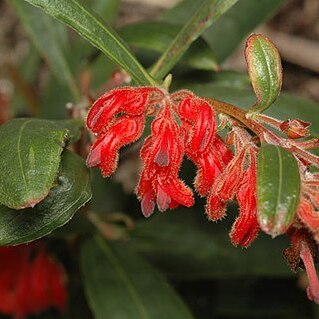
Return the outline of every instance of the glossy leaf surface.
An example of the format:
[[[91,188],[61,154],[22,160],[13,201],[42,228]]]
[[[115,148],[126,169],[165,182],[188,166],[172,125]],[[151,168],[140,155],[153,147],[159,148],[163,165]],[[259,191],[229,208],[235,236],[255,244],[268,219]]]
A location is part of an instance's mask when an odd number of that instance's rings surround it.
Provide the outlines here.
[[[90,179],[88,170],[83,159],[67,150],[63,153],[59,176],[58,176],[55,187],[51,190],[47,198],[33,208],[29,208],[17,211],[0,205],[0,245],[14,245],[29,242],[44,236],[50,233],[55,229],[65,224],[72,218],[76,211],[86,203],[91,197]]]
[[[280,92],[282,84],[282,70],[281,59],[278,51],[274,44],[267,37],[260,34],[253,34],[248,39],[246,43],[245,55],[248,69],[248,72],[251,82],[253,88],[257,98],[255,105],[251,108],[251,112],[262,112],[272,105],[277,98]]]
[[[266,145],[259,148],[257,168],[257,213],[259,224],[262,230],[273,237],[285,233],[293,221],[300,198],[300,176],[297,162],[293,155],[285,149],[272,145]]]
[[[134,79],[139,85],[154,85],[156,84],[152,78],[130,52],[125,44],[106,22],[82,3],[76,0],[25,0],[28,2],[43,9],[48,14],[56,18],[71,27],[105,54],[114,62],[126,70]]]
[[[169,285],[164,277],[141,257],[128,249],[124,250],[120,247],[113,246],[99,237],[97,237],[84,243],[81,253],[81,263],[85,289],[89,303],[96,319],[102,319],[106,318],[137,319],[161,319],[165,318],[184,319],[189,319],[193,318],[188,309]]]
[[[0,203],[14,209],[20,209],[28,207],[32,207],[45,198],[52,187],[58,172],[61,158],[61,154],[67,138],[67,129],[63,128],[51,121],[35,119],[15,119],[8,122],[0,127],[0,139],[2,142],[0,146]]]

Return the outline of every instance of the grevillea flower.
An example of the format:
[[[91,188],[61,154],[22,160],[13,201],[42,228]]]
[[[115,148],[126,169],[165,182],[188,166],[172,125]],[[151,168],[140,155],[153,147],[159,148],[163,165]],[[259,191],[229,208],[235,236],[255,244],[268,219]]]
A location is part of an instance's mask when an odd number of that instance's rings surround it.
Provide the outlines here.
[[[216,133],[216,123],[214,110],[205,100],[197,97],[187,91],[182,91],[183,97],[179,103],[177,112],[181,119],[186,132],[187,132],[187,139],[185,152],[188,158],[197,166],[198,170],[194,185],[199,194],[203,196],[207,196],[217,176],[221,174],[225,167],[232,158],[232,154],[229,148],[224,143]],[[178,93],[174,93],[174,98],[178,97]]]
[[[117,166],[118,156],[118,152],[120,148],[139,139],[143,131],[145,123],[144,114],[163,94],[159,89],[151,87],[144,87],[142,88],[123,88],[113,90],[105,94],[96,100],[89,112],[87,119],[87,126],[93,133],[97,133],[97,139],[93,145],[87,159],[87,165],[94,167],[101,167],[102,173],[105,177],[111,175],[115,170]]]
[[[256,182],[256,174],[257,168],[256,164],[257,148],[253,142],[251,136],[244,130],[238,127],[234,127],[231,133],[233,136],[236,154],[228,164],[223,173],[218,176],[213,184],[212,189],[207,199],[206,212],[209,218],[214,221],[218,220],[224,217],[226,212],[226,201],[236,198],[239,205],[239,215],[232,227],[230,234],[231,241],[235,246],[239,245],[243,247],[248,247],[257,236],[259,228],[257,217]]]
[[[206,196],[209,192],[216,177],[220,175],[233,156],[231,151],[216,133],[215,113],[209,103],[188,91],[179,91],[170,95],[163,89],[152,87],[146,87],[138,88],[127,87],[112,90],[96,100],[89,112],[87,119],[87,127],[98,136],[87,157],[87,166],[100,167],[104,177],[109,176],[114,172],[117,166],[120,148],[137,140],[141,137],[144,129],[146,116],[155,116],[151,126],[151,135],[145,139],[141,152],[143,168],[136,192],[138,197],[141,201],[141,210],[145,216],[151,216],[156,203],[159,210],[164,211],[169,208],[174,208],[180,205],[188,207],[194,205],[193,192],[178,177],[184,154],[199,168],[195,181],[195,188],[201,196]]]
[[[36,315],[50,308],[55,308],[61,312],[65,311],[67,301],[66,278],[62,267],[48,254],[43,246],[36,243],[37,244],[23,245],[12,247],[0,247],[0,257],[1,261],[0,266],[0,313],[12,316],[16,319],[22,319],[30,315]]]
[[[194,201],[192,191],[178,178],[178,174],[184,153],[185,143],[185,133],[183,129],[177,125],[173,117],[170,103],[167,101],[158,114],[152,124],[152,134],[147,139],[141,151],[141,156],[144,164],[143,171],[137,189],[137,196],[141,199],[142,211],[147,218],[153,212],[155,200],[160,211],[164,211],[169,208],[175,208],[180,204],[188,207],[193,205]]]

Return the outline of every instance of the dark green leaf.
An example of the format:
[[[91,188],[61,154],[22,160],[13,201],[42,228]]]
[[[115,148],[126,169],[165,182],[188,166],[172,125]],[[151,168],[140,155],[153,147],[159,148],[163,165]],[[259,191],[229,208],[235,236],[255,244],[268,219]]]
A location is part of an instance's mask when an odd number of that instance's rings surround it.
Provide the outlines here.
[[[160,53],[163,53],[177,34],[181,28],[181,26],[160,22],[145,22],[123,27],[119,32],[123,39],[130,44],[138,48],[153,50]],[[213,70],[218,68],[213,51],[203,39],[198,38],[191,46],[181,59],[182,62],[196,68],[204,70]]]
[[[236,48],[240,44],[241,40],[260,24],[272,15],[286,0],[240,0],[203,34],[204,38],[214,51],[217,57],[218,63],[222,63]],[[192,12],[198,7],[198,2],[193,0],[185,0],[181,2],[174,8],[166,12],[163,17],[163,20],[172,23],[181,24],[187,22]],[[227,35],[227,39],[221,38],[221,35]]]
[[[257,98],[255,105],[251,108],[250,112],[262,112],[272,105],[277,98],[280,92],[282,84],[282,72],[281,59],[278,51],[274,44],[266,37],[260,34],[253,34],[248,39],[246,43],[245,55],[250,79],[253,88]]]
[[[293,155],[285,149],[272,145],[266,145],[259,148],[257,171],[257,213],[259,224],[262,230],[273,237],[285,233],[293,221],[300,198],[300,176],[297,162]]]
[[[148,220],[138,222],[133,230],[129,244],[147,257],[168,274],[175,278],[185,279],[224,278],[263,276],[291,276],[291,272],[282,255],[283,249],[289,245],[283,237],[273,240],[261,234],[248,250],[243,250],[232,246],[228,234],[236,212],[234,208],[229,210],[227,219],[217,223],[210,223],[205,216],[203,208],[191,208],[189,209],[178,209],[173,212],[165,214],[159,214]]]
[[[83,4],[75,0],[25,0],[28,2],[43,9],[48,14],[67,24],[104,53],[113,61],[118,64],[130,74],[139,85],[156,85],[156,82],[152,78],[129,51],[125,44],[104,20],[89,9]]]
[[[107,318],[112,319],[161,319],[165,318],[184,319],[188,319],[193,318],[184,304],[168,284],[164,277],[139,256],[128,249],[124,250],[120,247],[113,247],[98,236],[95,240],[89,240],[83,245],[81,255],[81,263],[86,293],[94,315],[98,319],[103,319]]]
[[[61,170],[55,186],[50,192],[46,199],[34,207],[18,211],[10,209],[4,206],[0,206],[0,245],[14,245],[29,242],[44,236],[50,233],[55,229],[63,225],[69,221],[77,210],[81,207],[91,198],[91,194],[89,173],[84,161],[78,156],[66,150],[63,154],[61,164]]]
[[[39,14],[40,11],[20,0],[13,0],[12,2],[20,19],[38,51],[46,60],[51,68],[55,77],[60,83],[68,86],[75,99],[79,99],[80,93],[73,76],[65,56],[63,45],[66,40],[66,32],[59,23],[48,16],[43,14]]]
[[[164,77],[179,60],[192,43],[194,41],[211,25],[223,14],[239,0],[203,0],[198,7],[190,19],[185,24],[162,55],[154,65],[152,68],[151,73],[158,78]]]
[[[34,206],[46,197],[52,187],[57,174],[61,158],[60,156],[64,146],[67,135],[67,129],[62,128],[53,122],[45,120],[33,119],[15,119],[8,122],[0,127],[0,203],[14,209],[20,209]]]

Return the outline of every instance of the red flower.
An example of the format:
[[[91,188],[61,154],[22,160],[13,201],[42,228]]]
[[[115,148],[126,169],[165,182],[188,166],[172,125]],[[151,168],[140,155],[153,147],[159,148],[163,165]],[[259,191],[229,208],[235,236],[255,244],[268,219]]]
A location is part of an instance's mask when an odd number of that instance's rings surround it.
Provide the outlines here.
[[[92,132],[97,134],[97,139],[93,145],[87,158],[87,165],[101,168],[103,177],[110,176],[116,169],[120,148],[139,139],[143,132],[146,116],[156,116],[151,126],[151,136],[145,139],[141,152],[141,156],[144,166],[136,192],[141,201],[142,211],[145,216],[151,216],[156,202],[160,211],[164,211],[169,208],[174,208],[179,205],[192,206],[194,202],[192,191],[179,179],[178,175],[184,155],[188,156],[199,169],[195,181],[195,187],[199,194],[206,197],[215,180],[221,173],[232,158],[232,153],[216,133],[215,113],[211,106],[203,99],[197,97],[189,91],[179,91],[170,95],[162,89],[151,87],[134,88],[126,87],[112,90],[101,97],[94,103],[88,114],[87,125]]]
[[[203,196],[207,196],[217,176],[219,176],[233,156],[229,149],[216,133],[216,124],[214,111],[210,105],[206,101],[195,96],[188,92],[182,91],[183,95],[188,95],[182,99],[178,105],[178,115],[182,118],[183,126],[187,134],[186,155],[198,168],[198,170],[194,185],[199,194]],[[179,95],[176,92],[175,97]]]
[[[231,241],[235,246],[239,245],[243,247],[248,247],[257,236],[259,229],[257,218],[256,177],[257,168],[256,164],[257,148],[252,142],[248,133],[239,128],[234,128],[231,134],[234,140],[233,141],[237,148],[237,153],[229,163],[221,175],[216,178],[211,191],[207,199],[206,212],[209,218],[215,221],[224,217],[226,210],[226,201],[233,200],[236,196],[239,206],[239,215],[232,227],[230,234]]]
[[[56,308],[61,312],[65,311],[67,300],[67,293],[65,285],[65,274],[61,266],[55,261],[50,256],[45,250],[44,247],[37,244],[23,245],[12,247],[0,247],[0,257],[1,261],[0,266],[0,312],[6,315],[10,315],[17,319],[22,319],[29,315],[35,315],[52,307]]]
[[[194,201],[192,192],[178,177],[178,175],[184,153],[185,135],[183,129],[179,127],[172,116],[171,106],[168,101],[167,103],[158,114],[152,125],[152,132],[151,136],[147,138],[141,151],[141,155],[144,165],[143,171],[136,191],[138,196],[141,200],[142,211],[145,217],[151,216],[156,201],[158,207],[160,211],[164,211],[169,208],[174,208],[180,204],[188,207],[193,205]]]
[[[143,131],[145,119],[144,118],[146,112],[150,110],[157,101],[164,94],[159,89],[151,87],[131,88],[127,88],[114,89],[97,99],[90,110],[87,119],[87,126],[93,133],[97,133],[98,137],[92,147],[87,159],[87,165],[94,167],[101,167],[102,173],[104,177],[111,175],[115,170],[117,166],[118,156],[118,152],[120,148],[139,139]]]

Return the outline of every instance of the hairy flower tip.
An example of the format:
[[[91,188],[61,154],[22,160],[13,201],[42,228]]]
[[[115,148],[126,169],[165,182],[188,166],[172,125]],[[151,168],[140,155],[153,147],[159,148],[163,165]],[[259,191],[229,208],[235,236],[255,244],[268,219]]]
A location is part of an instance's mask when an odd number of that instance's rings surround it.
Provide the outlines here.
[[[257,159],[253,158],[239,185],[236,195],[237,200],[240,208],[239,212],[239,216],[236,220],[232,227],[230,234],[231,241],[235,246],[239,245],[246,248],[254,241],[258,234],[259,229],[259,225],[257,219],[256,177],[256,160]]]
[[[187,130],[188,137],[188,141],[186,147],[188,150],[188,152],[196,154],[201,153],[205,150],[214,138],[216,134],[216,126],[215,113],[213,109],[208,102],[203,99],[196,97],[187,97],[181,101],[178,106],[178,113],[185,125]]]
[[[189,207],[193,205],[194,201],[192,192],[178,177],[178,175],[184,153],[184,148],[185,134],[183,129],[178,126],[173,117],[171,112],[170,105],[166,105],[157,116],[152,125],[151,129],[152,135],[146,139],[141,151],[141,156],[144,166],[143,170],[136,192],[141,201],[142,213],[146,216],[150,216],[153,212],[155,200],[160,211],[164,211],[170,208],[175,208],[178,204]]]
[[[65,312],[67,301],[66,278],[63,268],[46,252],[43,246],[39,246],[35,244],[23,245],[12,247],[0,247],[0,256],[1,260],[0,271],[0,312],[18,319],[22,319],[30,315],[36,315],[44,311],[53,307],[61,312]]]
[[[287,120],[283,122],[280,126],[280,129],[287,134],[288,137],[292,139],[296,139],[305,137],[309,136],[309,132],[308,128],[310,125],[310,123],[298,119],[295,119],[291,120]]]
[[[226,215],[226,202],[221,199],[218,195],[218,194],[211,192],[213,193],[210,193],[207,199],[207,202],[205,210],[207,215],[209,219],[213,221],[217,221],[225,217]]]
[[[246,149],[242,149],[239,153],[236,154],[228,164],[224,170],[222,174],[217,177],[213,185],[212,190],[213,192],[218,193],[218,195],[223,201],[232,200],[236,193],[244,173],[244,164],[246,152]]]
[[[107,129],[114,119],[117,114],[124,114],[134,116],[142,115],[146,110],[151,95],[153,94],[164,95],[157,87],[142,87],[138,88],[132,87],[123,87],[114,89],[106,93],[96,100],[89,111],[87,119],[87,125],[90,130],[95,133],[98,133]]]
[[[118,154],[120,148],[139,139],[143,131],[145,122],[144,116],[121,116],[104,133],[99,136],[93,145],[88,155],[86,163],[91,167],[100,167],[104,177],[111,175],[115,170],[117,166]]]

